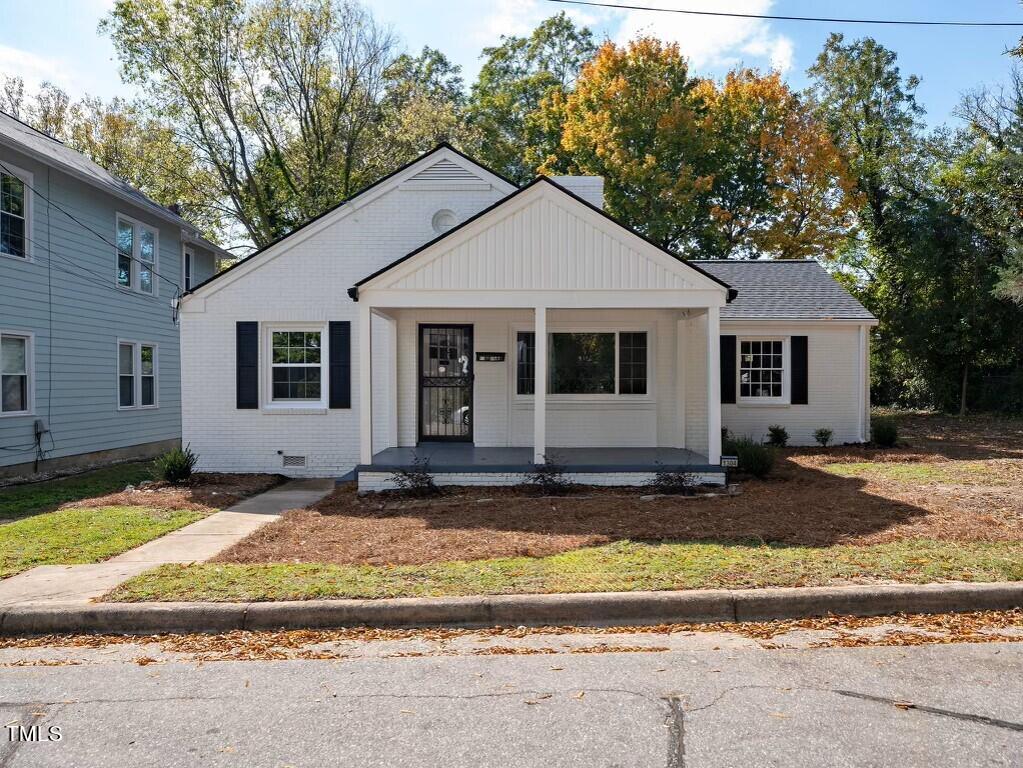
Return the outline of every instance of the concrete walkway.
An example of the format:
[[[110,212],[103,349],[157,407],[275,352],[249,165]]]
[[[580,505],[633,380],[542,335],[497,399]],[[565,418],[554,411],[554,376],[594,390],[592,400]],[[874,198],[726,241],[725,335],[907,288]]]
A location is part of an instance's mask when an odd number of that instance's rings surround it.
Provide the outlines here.
[[[333,479],[293,480],[112,558],[97,564],[63,566],[59,565],[40,566],[0,582],[0,606],[12,606],[29,603],[82,603],[98,598],[123,582],[149,569],[161,564],[202,562],[210,559],[264,525],[277,519],[283,511],[306,507],[318,501],[334,489]]]

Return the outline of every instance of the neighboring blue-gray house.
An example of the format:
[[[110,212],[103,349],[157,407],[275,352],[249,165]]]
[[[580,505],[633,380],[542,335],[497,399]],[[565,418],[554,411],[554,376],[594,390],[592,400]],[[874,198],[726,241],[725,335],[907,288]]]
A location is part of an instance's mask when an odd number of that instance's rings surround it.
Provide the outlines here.
[[[179,443],[181,432],[179,329],[176,320],[177,296],[216,273],[216,260],[228,255],[202,238],[193,226],[75,151],[5,114],[0,112],[0,392],[0,477],[124,458],[150,456]]]

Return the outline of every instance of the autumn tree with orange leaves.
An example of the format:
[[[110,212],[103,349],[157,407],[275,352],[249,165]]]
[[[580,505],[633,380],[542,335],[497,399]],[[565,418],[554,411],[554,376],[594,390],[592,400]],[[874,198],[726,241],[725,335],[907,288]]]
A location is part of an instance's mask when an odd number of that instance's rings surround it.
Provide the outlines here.
[[[810,108],[773,73],[765,75],[749,69],[730,72],[722,83],[690,77],[687,63],[677,46],[651,38],[638,38],[623,48],[607,42],[583,69],[573,91],[552,93],[539,110],[548,128],[561,125],[560,152],[549,154],[539,165],[541,171],[603,175],[607,210],[660,244],[690,258],[771,256],[778,258],[827,257],[851,228],[857,199],[843,158]]]

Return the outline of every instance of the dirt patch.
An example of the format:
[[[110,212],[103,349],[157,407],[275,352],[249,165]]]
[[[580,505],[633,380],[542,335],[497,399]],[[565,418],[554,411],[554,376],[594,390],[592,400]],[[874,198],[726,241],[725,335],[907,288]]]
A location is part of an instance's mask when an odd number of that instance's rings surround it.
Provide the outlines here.
[[[196,473],[187,484],[175,486],[162,481],[145,482],[131,489],[74,502],[64,505],[68,507],[142,506],[157,509],[209,511],[224,509],[246,498],[277,486],[288,479],[280,475],[246,474]]]

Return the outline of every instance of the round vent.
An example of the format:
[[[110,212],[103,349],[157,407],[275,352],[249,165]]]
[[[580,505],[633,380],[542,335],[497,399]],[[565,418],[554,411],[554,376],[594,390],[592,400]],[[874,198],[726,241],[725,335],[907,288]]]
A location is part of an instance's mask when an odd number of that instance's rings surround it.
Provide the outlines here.
[[[432,226],[434,231],[439,234],[446,232],[454,227],[456,223],[456,217],[454,212],[448,209],[443,209],[436,212],[432,218]]]

